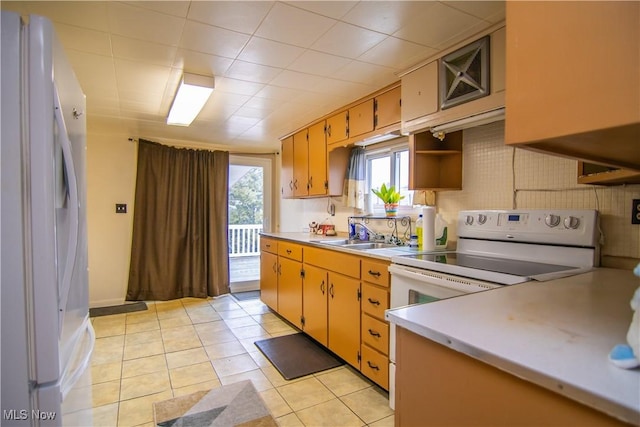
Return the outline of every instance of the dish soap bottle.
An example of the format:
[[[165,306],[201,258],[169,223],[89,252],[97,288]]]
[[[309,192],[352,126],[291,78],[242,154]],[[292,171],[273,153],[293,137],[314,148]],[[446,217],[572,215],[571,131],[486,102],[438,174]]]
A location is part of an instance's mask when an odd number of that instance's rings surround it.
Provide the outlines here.
[[[418,249],[421,250],[423,249],[423,243],[424,245],[423,238],[423,215],[421,214],[420,213],[416,222],[416,232],[418,243]]]
[[[447,237],[448,231],[447,222],[442,218],[441,214],[436,214],[435,223],[436,249],[446,249],[447,243]]]

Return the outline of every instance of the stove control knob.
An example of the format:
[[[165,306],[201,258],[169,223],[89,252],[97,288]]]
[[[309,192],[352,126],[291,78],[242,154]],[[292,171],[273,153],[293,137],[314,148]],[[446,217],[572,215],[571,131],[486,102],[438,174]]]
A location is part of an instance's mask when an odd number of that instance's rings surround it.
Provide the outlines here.
[[[467,215],[466,218],[465,223],[466,225],[470,225],[473,224],[474,218],[473,220],[473,216],[469,215]]]
[[[580,222],[579,218],[571,216],[569,216],[564,219],[564,224],[566,228],[571,229],[576,229],[580,226]]]
[[[550,214],[545,217],[545,224],[550,227],[555,227],[559,225],[561,217],[557,215]]]
[[[479,214],[478,217],[478,224],[480,224],[481,225],[486,223],[487,218],[485,214]]]

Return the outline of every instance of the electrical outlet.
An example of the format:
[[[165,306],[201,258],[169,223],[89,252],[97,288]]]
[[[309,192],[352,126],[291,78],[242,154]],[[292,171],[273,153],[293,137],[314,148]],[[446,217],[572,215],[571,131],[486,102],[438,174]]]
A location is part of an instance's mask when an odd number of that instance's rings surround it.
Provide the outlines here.
[[[115,207],[115,212],[118,213],[127,213],[127,205],[125,204],[116,204]]]
[[[640,199],[633,199],[632,202],[632,214],[631,223],[634,224],[640,224]]]

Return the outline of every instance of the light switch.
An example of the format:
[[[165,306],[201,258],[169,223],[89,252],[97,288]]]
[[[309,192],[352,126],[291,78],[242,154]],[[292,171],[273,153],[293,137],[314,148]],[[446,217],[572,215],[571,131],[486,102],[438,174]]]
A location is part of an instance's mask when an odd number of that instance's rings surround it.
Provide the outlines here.
[[[118,213],[127,213],[127,205],[125,204],[116,204],[115,212]]]

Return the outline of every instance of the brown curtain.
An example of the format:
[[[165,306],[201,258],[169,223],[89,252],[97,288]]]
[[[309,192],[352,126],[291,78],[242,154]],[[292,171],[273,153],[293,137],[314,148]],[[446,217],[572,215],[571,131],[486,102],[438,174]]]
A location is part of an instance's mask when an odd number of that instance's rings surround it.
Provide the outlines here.
[[[214,296],[229,293],[228,224],[228,180],[229,152],[183,149],[170,147],[144,140],[139,140],[132,248],[127,300],[165,300],[186,297],[201,297]]]

